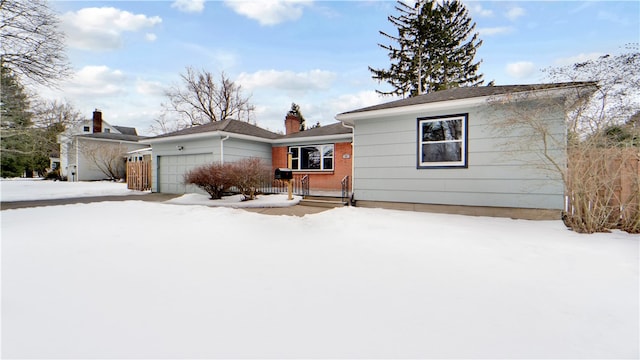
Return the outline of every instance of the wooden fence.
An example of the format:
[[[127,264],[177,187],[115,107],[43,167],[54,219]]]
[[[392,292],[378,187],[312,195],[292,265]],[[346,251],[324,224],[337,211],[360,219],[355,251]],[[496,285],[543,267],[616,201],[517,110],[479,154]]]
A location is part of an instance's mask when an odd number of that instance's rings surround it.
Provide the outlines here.
[[[566,214],[571,223],[571,227],[584,227],[584,232],[605,231],[606,229],[617,228],[636,233],[640,232],[640,148],[601,148],[587,151],[570,151],[568,161]]]
[[[142,161],[127,161],[127,172],[126,176],[128,189],[134,190],[143,191],[151,190],[152,178],[152,173],[151,160],[146,159]]]

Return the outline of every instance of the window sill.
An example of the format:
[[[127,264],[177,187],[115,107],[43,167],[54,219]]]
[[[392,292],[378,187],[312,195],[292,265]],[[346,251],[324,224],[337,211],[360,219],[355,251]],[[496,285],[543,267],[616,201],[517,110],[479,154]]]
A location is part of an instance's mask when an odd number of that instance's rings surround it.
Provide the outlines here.
[[[315,174],[322,175],[320,174],[328,175],[332,175],[334,174],[334,170],[293,170],[292,172],[295,174],[305,175],[309,174]]]

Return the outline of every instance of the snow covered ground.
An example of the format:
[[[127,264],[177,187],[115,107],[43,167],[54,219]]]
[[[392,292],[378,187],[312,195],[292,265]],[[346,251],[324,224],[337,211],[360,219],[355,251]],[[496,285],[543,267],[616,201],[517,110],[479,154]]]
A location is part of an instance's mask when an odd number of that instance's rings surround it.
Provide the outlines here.
[[[120,183],[107,181],[87,182],[76,182],[41,180],[43,179],[2,179],[0,182],[0,201],[4,202],[37,200],[60,199],[75,197],[83,197],[102,196],[121,195],[144,194],[143,192],[128,190],[126,183]]]
[[[302,217],[263,215],[230,208],[123,201],[1,211],[2,289],[2,358],[286,358],[639,358],[639,236],[618,232],[584,235],[568,232],[560,221],[531,221],[344,207]]]
[[[126,183],[118,183],[106,181],[94,182],[57,182],[38,179],[1,179],[0,184],[0,201],[6,202],[13,201],[46,200],[84,197],[105,196],[138,195],[148,193],[144,192],[128,190]],[[293,200],[289,200],[286,194],[271,195],[265,196],[260,195],[251,201],[242,201],[242,195],[228,196],[218,200],[210,200],[208,196],[200,194],[186,194],[166,202],[171,204],[194,205],[221,206],[240,208],[275,207],[293,206],[299,203],[302,197],[294,196]]]

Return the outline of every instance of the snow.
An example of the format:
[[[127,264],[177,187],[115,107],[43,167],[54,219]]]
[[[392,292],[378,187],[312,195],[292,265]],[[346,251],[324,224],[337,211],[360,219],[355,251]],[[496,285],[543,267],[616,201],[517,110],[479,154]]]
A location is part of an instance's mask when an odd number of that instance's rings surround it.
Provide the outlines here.
[[[75,197],[84,197],[103,196],[145,194],[146,192],[135,191],[127,189],[127,184],[109,181],[81,182],[54,181],[38,179],[3,179],[0,182],[0,201],[5,202],[38,200],[61,199]]]
[[[192,205],[223,206],[237,208],[256,208],[279,207],[284,207],[296,205],[300,202],[301,198],[300,196],[293,196],[293,200],[288,200],[288,194],[263,195],[259,195],[253,200],[243,201],[243,195],[238,195],[226,196],[221,199],[215,200],[211,200],[208,196],[199,194],[191,193],[164,202],[170,204]]]
[[[47,181],[40,179],[1,179],[0,184],[0,202],[63,199],[69,198],[103,196],[118,196],[147,194],[147,192],[128,190],[126,183],[119,183],[106,181],[92,182],[61,182]],[[243,201],[243,195],[226,196],[217,200],[212,200],[206,195],[191,193],[166,201],[171,204],[192,205],[222,206],[238,208],[253,208],[286,207],[298,204],[301,200],[301,196],[293,196],[293,200],[288,200],[287,194],[265,195],[259,195],[252,201]]]
[[[2,358],[523,358],[639,358],[639,237],[622,232],[586,235],[569,232],[560,221],[532,221],[345,207],[305,216],[271,216],[230,208],[129,201],[119,201],[2,211]]]

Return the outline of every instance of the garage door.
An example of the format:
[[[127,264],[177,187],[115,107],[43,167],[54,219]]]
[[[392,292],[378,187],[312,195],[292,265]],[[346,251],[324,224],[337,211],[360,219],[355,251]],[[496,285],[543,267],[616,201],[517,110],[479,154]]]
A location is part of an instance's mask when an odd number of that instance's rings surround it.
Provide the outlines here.
[[[175,156],[160,156],[158,162],[159,166],[158,171],[158,192],[178,194],[191,193],[205,193],[194,185],[185,185],[183,181],[184,174],[195,167],[213,162],[213,155],[210,153],[208,154],[177,155]]]

